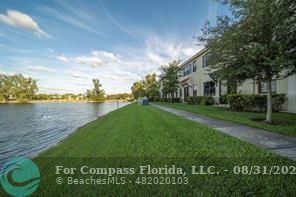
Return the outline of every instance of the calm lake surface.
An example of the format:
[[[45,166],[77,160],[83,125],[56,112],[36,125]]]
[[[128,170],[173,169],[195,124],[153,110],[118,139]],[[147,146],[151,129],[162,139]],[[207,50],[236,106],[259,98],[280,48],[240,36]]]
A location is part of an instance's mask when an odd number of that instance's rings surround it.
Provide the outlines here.
[[[9,158],[16,156],[23,156],[30,157],[35,156],[42,151],[56,144],[80,127],[89,122],[109,112],[117,109],[117,103],[118,102],[99,103],[47,103],[25,104],[0,104],[0,164]],[[118,106],[122,107],[128,104],[120,102]]]

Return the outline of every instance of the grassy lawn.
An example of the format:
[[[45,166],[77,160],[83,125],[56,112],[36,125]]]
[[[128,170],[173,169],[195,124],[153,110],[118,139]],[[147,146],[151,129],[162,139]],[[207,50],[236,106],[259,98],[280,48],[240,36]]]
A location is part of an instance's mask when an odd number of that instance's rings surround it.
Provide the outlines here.
[[[275,165],[295,165],[295,162],[275,155],[197,123],[184,119],[150,106],[141,107],[135,104],[131,104],[116,111],[112,112],[81,129],[55,147],[45,152],[35,159],[41,173],[41,181],[38,189],[33,195],[57,196],[55,194],[71,196],[89,195],[94,196],[102,195],[115,196],[151,196],[155,195],[166,196],[188,195],[217,196],[252,196],[256,195],[277,196],[291,196],[296,193],[296,175],[236,175],[231,172],[233,166],[252,165],[268,166]],[[188,184],[161,185],[157,184],[138,184],[130,183],[123,185],[78,185],[56,184],[56,177],[61,176],[65,182],[71,176],[82,178],[90,175],[74,174],[76,175],[56,175],[55,166],[74,167],[88,166],[93,167],[134,167],[138,169],[139,165],[149,165],[156,167],[169,166],[173,164],[184,169],[189,180]],[[221,174],[208,175],[191,175],[191,165],[216,166],[217,171],[221,170]],[[126,175],[129,180],[135,180],[140,174]],[[97,178],[104,175],[92,175]],[[153,177],[158,175],[140,175]],[[223,169],[231,170],[226,173]],[[0,197],[3,194],[0,189]]]
[[[195,113],[205,115],[209,117],[215,118],[232,122],[237,123],[243,124],[254,127],[290,136],[296,136],[296,114],[288,113],[273,113],[273,119],[275,122],[275,124],[268,124],[264,121],[260,121],[252,120],[253,117],[261,119],[265,119],[265,113],[238,112],[229,111],[229,110],[221,107],[211,106],[194,105],[190,105],[182,103],[174,103],[174,104],[159,102],[158,104],[178,109]]]

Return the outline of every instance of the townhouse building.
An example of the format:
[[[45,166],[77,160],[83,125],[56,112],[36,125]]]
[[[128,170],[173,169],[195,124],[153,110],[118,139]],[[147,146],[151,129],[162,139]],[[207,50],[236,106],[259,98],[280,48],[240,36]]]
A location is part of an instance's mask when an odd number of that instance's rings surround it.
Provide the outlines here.
[[[208,49],[203,49],[197,53],[181,64],[178,70],[179,74],[179,88],[173,97],[180,98],[182,102],[186,102],[187,98],[190,96],[211,96],[215,99],[216,103],[219,103],[219,98],[223,95],[225,95],[231,92],[233,93],[233,87],[231,89],[226,81],[217,81],[211,77],[211,72],[209,68],[208,59]],[[274,93],[282,93],[286,94],[287,100],[282,109],[286,111],[296,112],[296,74],[285,79],[279,80],[274,80],[272,83],[272,89]],[[267,90],[266,87],[266,83],[253,80],[247,80],[241,84],[235,84],[235,92],[239,94],[266,94]],[[161,97],[169,97],[169,95],[166,95],[161,92]]]

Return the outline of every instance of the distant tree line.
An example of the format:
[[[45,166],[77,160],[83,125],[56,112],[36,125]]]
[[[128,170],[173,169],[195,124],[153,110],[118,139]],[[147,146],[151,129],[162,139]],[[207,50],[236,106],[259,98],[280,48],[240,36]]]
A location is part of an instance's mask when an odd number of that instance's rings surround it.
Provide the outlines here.
[[[11,99],[12,100],[16,100],[20,102],[28,102],[33,99],[33,98],[35,94],[38,90],[37,83],[38,82],[30,77],[25,77],[21,74],[11,75],[0,74],[0,100],[7,102]]]
[[[37,94],[38,89],[37,84],[37,80],[33,79],[30,77],[25,77],[21,74],[7,75],[0,73],[0,102],[19,101],[17,102],[25,103],[34,100],[40,101],[43,100],[85,100],[97,102],[103,102],[107,99],[122,99],[129,100],[133,99],[133,95],[128,93],[105,95],[105,91],[103,90],[101,85],[99,79],[92,79],[93,84],[93,88],[87,90],[85,94],[75,94],[71,93],[59,94],[51,94],[41,93]]]
[[[106,96],[106,99],[111,100],[119,99],[120,100],[125,100],[132,99],[133,97],[133,95],[128,93],[121,93],[117,94],[111,94]]]
[[[74,94],[70,93],[62,94],[48,94],[42,93],[40,94],[36,94],[34,95],[32,100],[85,100],[85,95],[83,94]]]

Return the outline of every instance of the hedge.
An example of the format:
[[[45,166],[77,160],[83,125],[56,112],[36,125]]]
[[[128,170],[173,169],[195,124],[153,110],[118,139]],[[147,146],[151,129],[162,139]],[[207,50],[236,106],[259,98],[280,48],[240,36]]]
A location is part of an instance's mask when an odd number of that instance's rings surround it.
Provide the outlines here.
[[[187,103],[193,105],[211,105],[215,104],[215,101],[213,97],[207,96],[189,96],[187,100]]]
[[[153,100],[156,102],[171,102],[171,99],[169,98],[157,98]],[[181,99],[179,98],[173,98],[172,101],[174,103],[180,103],[181,101]]]
[[[238,94],[229,94],[231,95],[227,95],[227,101],[230,105],[230,109],[234,111],[256,111],[261,112],[266,111],[267,107],[267,96],[265,95],[258,95],[252,94],[248,95]],[[272,97],[273,103],[272,108],[273,106],[273,111],[279,111],[284,103],[286,99],[285,94],[273,94]]]
[[[227,95],[221,95],[219,98],[219,104],[228,104],[227,97]]]

